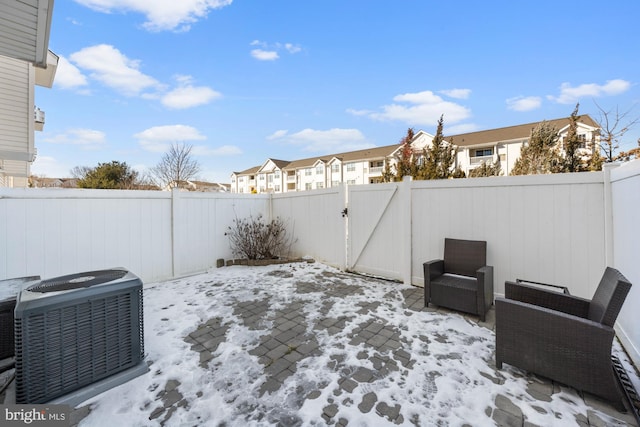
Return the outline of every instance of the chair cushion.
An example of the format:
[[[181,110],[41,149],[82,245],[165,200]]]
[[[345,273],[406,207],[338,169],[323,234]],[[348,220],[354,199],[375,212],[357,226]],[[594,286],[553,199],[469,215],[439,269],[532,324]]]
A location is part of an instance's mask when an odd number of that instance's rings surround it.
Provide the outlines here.
[[[450,288],[455,288],[463,290],[468,290],[477,291],[477,279],[473,277],[445,273],[431,281],[432,285],[449,287]]]

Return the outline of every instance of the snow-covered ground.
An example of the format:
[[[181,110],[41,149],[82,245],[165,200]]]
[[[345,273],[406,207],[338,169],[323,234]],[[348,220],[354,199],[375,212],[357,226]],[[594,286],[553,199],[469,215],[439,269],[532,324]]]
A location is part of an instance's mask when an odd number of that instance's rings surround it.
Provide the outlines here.
[[[145,284],[144,293],[146,361],[151,365],[148,373],[84,402],[92,408],[80,426],[127,426],[158,425],[162,419],[169,426],[240,426],[277,424],[280,420],[285,425],[326,425],[321,415],[329,405],[335,413],[332,421],[346,420],[350,426],[393,424],[378,405],[399,409],[395,424],[409,425],[494,426],[493,415],[498,395],[505,397],[519,407],[528,421],[539,426],[577,425],[576,417],[591,410],[574,390],[568,389],[549,394],[549,399],[538,400],[530,394],[532,378],[509,366],[498,372],[494,366],[494,332],[460,315],[407,309],[403,295],[410,287],[343,273],[318,263],[296,263],[259,267],[236,266],[215,269],[205,274],[159,283]],[[264,392],[265,366],[250,351],[260,345],[262,337],[272,332],[274,314],[294,304],[304,315],[307,333],[314,335],[319,351],[294,363],[295,369],[276,391]],[[358,382],[347,388],[341,386],[346,372],[355,372],[362,367],[374,371],[375,348],[353,340],[360,325],[375,320],[398,332],[403,350],[410,354],[411,363],[398,360],[397,367],[374,379]],[[201,363],[200,354],[184,339],[211,318],[219,318],[226,331],[225,340],[217,347],[208,363]],[[237,310],[238,304],[250,301],[268,301],[260,328],[249,327]],[[164,404],[160,396],[169,383],[175,386],[183,401],[150,421],[151,414]],[[317,328],[318,324],[327,317],[345,320],[339,331]],[[355,290],[345,296],[310,290],[323,286]],[[359,406],[375,393],[375,405],[365,412]],[[314,284],[304,292],[299,291],[304,284]],[[394,352],[381,355],[394,360]]]

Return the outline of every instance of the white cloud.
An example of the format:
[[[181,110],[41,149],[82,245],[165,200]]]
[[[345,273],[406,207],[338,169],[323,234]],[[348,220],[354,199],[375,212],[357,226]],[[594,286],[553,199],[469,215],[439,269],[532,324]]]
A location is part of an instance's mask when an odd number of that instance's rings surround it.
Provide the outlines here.
[[[441,93],[445,95],[446,96],[457,99],[468,99],[471,92],[471,90],[469,89],[452,89],[448,90],[443,90],[438,92]]]
[[[440,116],[444,115],[444,120],[445,124],[455,124],[470,117],[471,113],[469,109],[459,104],[444,100],[439,96],[430,91],[421,91],[423,92],[401,94],[394,97],[393,99],[396,103],[383,106],[381,112],[375,112],[364,110],[356,110],[352,109],[346,110],[352,114],[367,116],[375,120],[385,121],[387,120],[404,122],[412,126],[432,126],[436,124]]]
[[[561,104],[569,104],[577,102],[581,97],[596,97],[617,95],[625,92],[630,89],[631,83],[625,80],[620,79],[608,80],[604,85],[601,85],[594,83],[583,84],[573,88],[570,83],[564,82],[560,87],[560,94],[556,97],[550,95],[546,98]]]
[[[32,174],[43,177],[56,178],[64,178],[70,176],[71,167],[62,163],[54,157],[38,155],[32,165],[31,170]]]
[[[252,50],[251,51],[251,56],[255,58],[256,59],[263,61],[272,61],[278,59],[279,57],[278,53],[275,51],[267,51],[260,49],[254,49]]]
[[[190,141],[206,140],[206,137],[193,127],[185,125],[167,125],[152,127],[134,135],[144,150],[155,152],[164,152],[168,150],[172,143],[184,143]]]
[[[291,54],[295,54],[301,52],[302,48],[298,45],[290,43],[270,43],[259,40],[253,40],[250,44],[250,46],[256,46],[260,47],[250,51],[251,56],[258,60],[267,61],[273,61],[280,58],[279,52],[285,52]]]
[[[106,13],[131,11],[144,14],[147,20],[142,26],[149,31],[162,31],[166,30],[179,31],[186,31],[190,30],[190,25],[206,17],[211,10],[222,8],[231,4],[233,0],[74,0],[78,3],[97,11]]]
[[[60,55],[54,81],[54,86],[66,89],[72,89],[86,87],[88,83],[86,76],[74,65],[64,57]]]
[[[206,104],[213,100],[221,97],[222,95],[218,92],[206,86],[193,86],[191,76],[177,76],[176,79],[180,86],[162,96],[161,103],[168,108],[177,109],[184,109]]]
[[[102,44],[85,48],[70,55],[70,59],[79,67],[90,71],[90,76],[107,86],[112,88],[127,96],[132,96],[137,95],[146,89],[160,87],[160,84],[153,78],[139,71],[140,61],[129,59],[117,49],[110,45]]]
[[[289,132],[286,130],[277,130],[277,131],[267,137],[268,140],[272,140],[281,138],[285,136]]]
[[[465,124],[460,124],[449,127],[447,127],[445,134],[445,139],[448,136],[466,133],[473,132],[478,130],[478,125],[471,123],[463,123]],[[454,139],[454,145],[457,143]]]
[[[98,149],[106,143],[106,135],[104,132],[90,129],[77,128],[66,130],[65,132],[42,138],[42,141],[55,144],[77,145],[84,149],[89,150]]]
[[[506,100],[507,108],[514,111],[529,111],[537,109],[541,107],[542,101],[540,97],[534,96],[527,97],[518,97],[510,98]]]
[[[285,43],[284,47],[289,53],[294,54],[299,52],[303,49],[300,46],[291,44],[292,43]]]
[[[296,133],[290,134],[286,131],[282,130],[278,131],[266,138],[273,140],[280,140],[287,143],[297,145],[304,145],[306,151],[329,153],[332,152],[343,152],[369,148],[374,145],[369,143],[361,132],[356,129],[342,129],[336,128],[328,130],[316,130],[307,128]]]

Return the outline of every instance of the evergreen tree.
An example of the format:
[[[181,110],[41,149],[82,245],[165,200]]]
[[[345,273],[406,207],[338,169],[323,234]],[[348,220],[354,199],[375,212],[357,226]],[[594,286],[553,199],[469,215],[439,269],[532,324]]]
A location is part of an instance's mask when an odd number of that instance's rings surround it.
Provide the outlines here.
[[[109,163],[99,163],[97,167],[93,168],[77,168],[78,171],[83,170],[85,175],[78,177],[77,186],[81,188],[106,189],[129,189],[134,188],[137,183],[138,177],[138,173],[129,167],[125,162],[113,161]]]
[[[591,147],[592,151],[591,155],[588,160],[586,166],[587,170],[592,171],[598,171],[602,170],[602,166],[605,160],[603,156],[600,153],[602,148],[596,143],[595,138],[595,134],[593,134],[592,137]]]
[[[556,146],[558,139],[558,131],[554,126],[544,120],[533,129],[528,144],[521,151],[520,156],[517,160],[510,174],[513,175],[544,174],[562,172],[562,159],[556,150]]]
[[[577,123],[580,117],[578,114],[579,103],[576,105],[574,110],[569,118],[569,127],[563,145],[564,154],[562,164],[562,172],[577,172],[584,171],[586,168],[582,161],[579,151],[581,143],[577,133]]]
[[[501,168],[499,160],[493,163],[487,162],[482,163],[481,165],[469,171],[469,177],[480,177],[499,176],[501,173]]]
[[[417,172],[416,179],[443,179],[453,177],[453,171],[451,170],[455,160],[455,154],[456,150],[452,140],[448,142],[444,140],[443,131],[443,116],[441,116],[438,122],[437,130],[430,147],[426,147],[424,151],[424,159],[423,163]]]
[[[382,173],[383,182],[402,181],[404,176],[411,176],[415,179],[418,169],[417,160],[413,152],[412,144],[415,134],[413,128],[409,128],[406,135],[401,139],[400,143],[401,147],[400,156],[395,165],[390,166],[388,162]]]

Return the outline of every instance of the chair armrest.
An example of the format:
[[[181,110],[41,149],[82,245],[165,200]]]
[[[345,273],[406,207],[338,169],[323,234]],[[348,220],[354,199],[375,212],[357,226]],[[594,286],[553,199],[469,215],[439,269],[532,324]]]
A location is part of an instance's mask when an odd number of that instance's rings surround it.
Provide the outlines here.
[[[539,282],[516,278],[516,283],[523,284],[534,284],[539,286],[543,286],[555,288],[563,291],[561,292],[565,294],[570,294],[570,293],[567,287],[563,286],[556,285]]]
[[[484,321],[484,314],[493,303],[494,301],[494,275],[493,266],[484,266],[476,271],[476,276],[478,284],[478,313],[480,313],[481,320]]]
[[[613,328],[584,318],[523,302],[496,297],[496,358],[498,366],[505,362],[573,386],[583,390],[597,390],[598,385],[610,381],[611,371],[611,351],[613,339],[615,335]]]
[[[583,318],[587,318],[590,301],[579,297],[538,288],[520,283],[505,281],[505,298],[519,301],[561,312]]]
[[[433,260],[423,263],[424,275],[425,275],[424,280],[431,280],[435,278],[444,274],[444,260],[438,259],[437,260]]]

